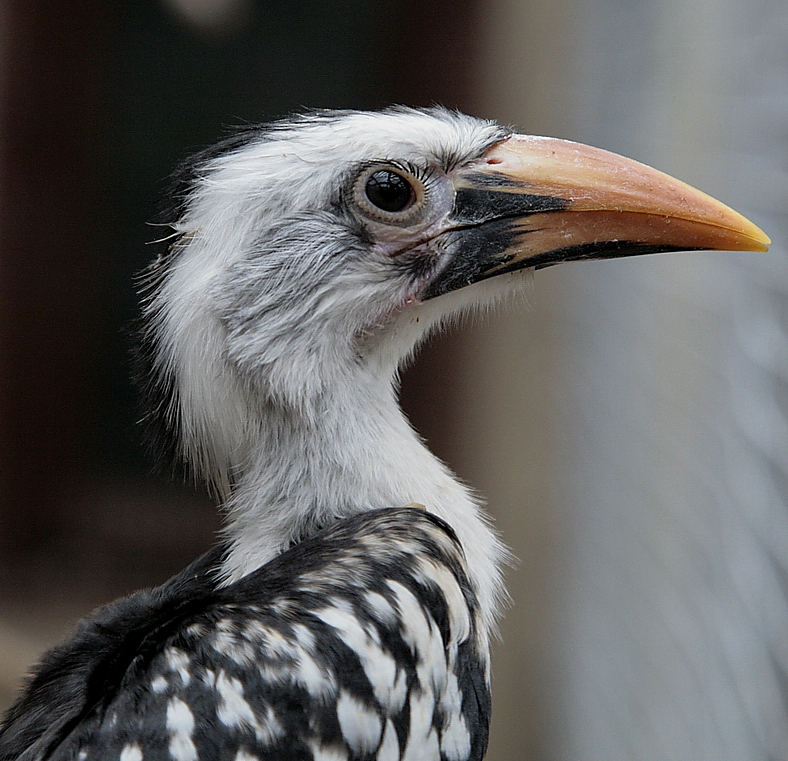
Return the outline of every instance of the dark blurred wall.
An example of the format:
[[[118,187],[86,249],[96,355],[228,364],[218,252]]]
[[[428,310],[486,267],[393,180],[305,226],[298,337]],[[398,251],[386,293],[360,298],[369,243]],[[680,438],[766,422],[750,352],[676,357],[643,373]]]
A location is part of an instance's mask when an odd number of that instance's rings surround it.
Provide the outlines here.
[[[85,413],[97,388],[87,370],[95,360],[97,350],[94,326],[100,309],[103,266],[96,267],[98,242],[96,205],[99,195],[96,179],[99,162],[93,150],[100,135],[98,72],[103,48],[85,46],[76,32],[101,41],[107,36],[103,21],[89,3],[74,8],[67,28],[35,4],[11,3],[5,7],[1,145],[2,197],[0,216],[0,348],[3,352],[0,379],[0,487],[2,491],[0,554],[8,563],[55,537],[67,511],[63,489],[86,464]]]

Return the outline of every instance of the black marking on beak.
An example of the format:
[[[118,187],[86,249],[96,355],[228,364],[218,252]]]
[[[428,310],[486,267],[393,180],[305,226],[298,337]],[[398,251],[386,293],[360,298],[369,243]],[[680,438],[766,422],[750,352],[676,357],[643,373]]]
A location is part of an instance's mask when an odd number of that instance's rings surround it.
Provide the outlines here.
[[[421,297],[427,300],[466,286],[485,278],[488,270],[504,265],[514,257],[515,245],[518,238],[525,233],[514,226],[511,218],[501,218],[459,229],[451,230],[434,239],[433,244],[439,244],[448,256],[448,261],[445,267],[429,285]]]
[[[482,279],[524,268],[543,269],[556,264],[572,261],[598,260],[629,257],[641,255],[697,250],[703,249],[640,243],[632,241],[615,240],[603,242],[578,244],[538,254],[526,259],[513,262],[511,266],[505,266],[493,272],[485,273]]]
[[[514,223],[533,214],[565,210],[569,201],[559,197],[521,193],[522,184],[510,181],[501,176],[474,174],[467,178],[475,187],[462,187],[457,190],[451,218],[454,228],[433,239],[432,246],[439,245],[448,259],[446,266],[429,285],[423,295],[426,300],[466,286],[507,269],[500,269],[515,257],[519,238],[537,230],[526,230]],[[530,265],[512,262],[511,270]],[[513,187],[512,191],[496,190],[502,186]]]
[[[504,183],[496,182],[494,187],[463,187],[457,190],[451,217],[459,224],[478,224],[496,219],[510,217],[521,217],[536,213],[565,210],[569,202],[562,198],[544,195],[530,194],[517,191],[511,192],[495,190]],[[486,182],[478,184],[492,185],[489,177],[477,175]],[[516,182],[508,184],[513,187],[520,187]],[[469,180],[478,177],[474,175]]]

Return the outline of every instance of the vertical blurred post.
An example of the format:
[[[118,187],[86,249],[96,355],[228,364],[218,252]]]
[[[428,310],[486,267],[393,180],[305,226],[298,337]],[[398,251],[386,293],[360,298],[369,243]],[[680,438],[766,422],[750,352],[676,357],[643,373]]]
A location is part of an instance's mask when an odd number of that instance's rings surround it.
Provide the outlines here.
[[[785,759],[788,740],[786,560],[788,556],[788,369],[788,285],[784,247],[788,190],[785,156],[788,6],[766,0],[747,5],[730,0],[622,4],[608,0],[527,4],[499,0],[486,4],[478,94],[479,110],[513,122],[527,131],[570,137],[634,156],[699,186],[752,216],[777,242],[771,255],[683,254],[639,260],[568,266],[536,275],[532,314],[500,317],[492,329],[474,330],[463,358],[468,385],[462,410],[472,434],[457,468],[484,492],[522,562],[510,576],[515,608],[509,612],[495,663],[495,722],[490,759],[557,758],[609,761]]]
[[[788,555],[788,370],[788,284],[784,243],[788,236],[788,179],[784,138],[788,124],[788,95],[786,91],[788,7],[768,0],[747,4],[728,0],[628,4],[596,0],[588,6],[588,24],[582,39],[580,121],[588,125],[588,139],[628,152],[706,189],[755,219],[776,241],[770,255],[679,255],[568,271],[576,309],[584,315],[570,341],[574,352],[562,424],[571,432],[573,479],[562,480],[566,505],[575,510],[562,635],[565,661],[562,757],[631,761],[669,758],[708,761],[787,758],[788,739],[786,559]]]

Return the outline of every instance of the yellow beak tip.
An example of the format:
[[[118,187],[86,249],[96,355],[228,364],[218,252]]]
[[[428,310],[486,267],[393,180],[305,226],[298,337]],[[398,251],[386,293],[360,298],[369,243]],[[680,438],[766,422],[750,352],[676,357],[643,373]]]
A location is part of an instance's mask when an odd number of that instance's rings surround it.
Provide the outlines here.
[[[752,240],[752,250],[758,252],[767,252],[772,243],[771,239],[765,232],[755,225],[752,225],[752,230],[747,232],[748,237]]]

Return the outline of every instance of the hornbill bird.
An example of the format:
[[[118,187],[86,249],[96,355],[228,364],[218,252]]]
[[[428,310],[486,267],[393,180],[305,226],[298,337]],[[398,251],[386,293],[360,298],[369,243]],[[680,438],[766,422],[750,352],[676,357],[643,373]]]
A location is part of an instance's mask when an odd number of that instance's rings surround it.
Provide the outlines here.
[[[173,454],[217,492],[227,516],[221,544],[166,583],[103,607],[80,624],[72,638],[47,653],[3,721],[0,759],[94,761],[309,759],[462,761],[484,757],[490,709],[488,650],[503,594],[499,567],[504,552],[476,497],[430,453],[406,420],[397,402],[397,369],[429,331],[460,313],[522,290],[533,270],[564,261],[691,249],[766,250],[769,238],[742,216],[702,193],[650,168],[610,153],[567,141],[519,135],[500,125],[443,109],[392,108],[381,112],[317,111],[244,132],[192,161],[179,192],[171,243],[144,276],[141,343],[147,416]]]

